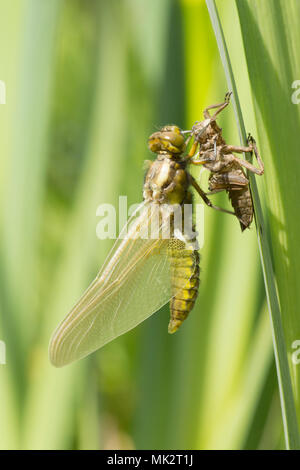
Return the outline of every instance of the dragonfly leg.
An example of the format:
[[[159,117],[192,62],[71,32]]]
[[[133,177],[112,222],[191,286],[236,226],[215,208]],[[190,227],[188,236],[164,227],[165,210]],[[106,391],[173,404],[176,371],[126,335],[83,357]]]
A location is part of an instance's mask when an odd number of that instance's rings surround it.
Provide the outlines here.
[[[236,215],[234,212],[221,208],[220,207],[213,204],[207,196],[205,192],[203,191],[194,178],[190,175],[191,181],[191,183],[194,188],[198,193],[204,202],[205,204],[214,209],[222,212],[230,214],[235,216]]]
[[[249,146],[236,146],[228,145],[224,146],[222,150],[226,153],[232,153],[230,152],[241,153],[254,152],[258,162],[259,168],[257,168],[249,162],[243,159],[234,156],[234,160],[240,165],[244,167],[250,171],[258,175],[262,175],[264,172],[264,166],[257,148],[256,143],[253,137],[249,133],[247,141]]]
[[[196,154],[193,156],[199,159],[191,159],[189,163],[195,165],[202,165],[216,160],[217,158],[217,156],[215,152],[213,153],[210,151],[198,151],[197,154]]]
[[[187,158],[190,158],[194,157],[198,149],[199,145],[199,144],[195,139],[190,149],[188,155],[187,153]]]
[[[225,98],[224,102],[218,104],[214,104],[207,107],[203,112],[205,119],[215,119],[218,114],[224,109],[228,106],[232,92],[227,92],[225,96]],[[219,108],[214,114],[213,116],[210,115],[209,110],[214,109],[216,108]]]

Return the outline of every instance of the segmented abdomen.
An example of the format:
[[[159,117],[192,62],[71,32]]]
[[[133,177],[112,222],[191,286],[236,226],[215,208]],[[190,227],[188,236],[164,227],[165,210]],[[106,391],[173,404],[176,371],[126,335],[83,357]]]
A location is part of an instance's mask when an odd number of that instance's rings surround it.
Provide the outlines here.
[[[241,230],[244,231],[248,227],[249,227],[252,221],[253,217],[253,205],[252,198],[250,190],[249,185],[241,189],[237,190],[228,190],[229,197],[230,199],[236,215],[239,219]]]
[[[182,252],[178,252],[178,256],[174,253],[171,260],[172,274],[172,280],[171,280],[173,292],[177,292],[176,293],[170,302],[170,319],[168,327],[168,333],[175,333],[182,323],[187,317],[194,305],[198,295],[199,279],[199,263],[200,257],[197,250],[185,250]]]
[[[251,224],[253,217],[253,205],[252,198],[249,186],[249,181],[241,169],[237,168],[230,171],[219,173],[211,173],[209,180],[209,191],[216,192],[219,190],[225,190],[227,191],[236,216],[239,220],[242,231],[246,229]]]

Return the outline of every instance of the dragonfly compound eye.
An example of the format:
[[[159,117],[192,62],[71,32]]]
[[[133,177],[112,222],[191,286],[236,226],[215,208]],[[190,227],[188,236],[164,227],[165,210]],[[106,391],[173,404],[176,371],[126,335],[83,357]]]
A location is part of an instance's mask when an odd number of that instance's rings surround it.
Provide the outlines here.
[[[148,142],[148,146],[151,151],[155,153],[173,153],[178,154],[184,152],[185,143],[184,138],[179,127],[175,126],[164,126],[161,130],[155,133],[150,136]]]

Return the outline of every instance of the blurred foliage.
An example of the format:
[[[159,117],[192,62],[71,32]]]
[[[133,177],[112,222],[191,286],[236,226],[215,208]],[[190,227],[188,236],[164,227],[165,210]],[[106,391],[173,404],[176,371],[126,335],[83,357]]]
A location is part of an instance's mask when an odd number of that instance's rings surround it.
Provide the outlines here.
[[[0,339],[6,342],[8,364],[0,366],[0,448],[116,449],[283,448],[282,427],[271,336],[254,227],[241,237],[239,224],[226,215],[205,209],[205,242],[201,255],[201,287],[196,307],[179,333],[172,337],[167,334],[168,305],[139,326],[78,363],[56,371],[49,363],[47,355],[48,341],[55,326],[67,313],[96,274],[112,243],[96,239],[96,209],[102,202],[118,204],[119,195],[128,194],[128,205],[142,199],[143,160],[152,158],[147,149],[147,137],[156,127],[169,122],[188,128],[201,117],[204,106],[223,100],[226,83],[204,0],[110,0],[82,0],[41,2],[37,0],[19,0],[17,9],[12,3],[1,0],[0,32],[1,78],[7,85],[7,105],[0,105],[1,149],[0,191],[1,227]],[[228,0],[220,5],[220,14],[237,82],[247,129],[259,137],[258,144],[265,151],[262,135],[257,132],[246,60],[235,1]],[[238,143],[233,113],[230,106],[220,119],[227,142]],[[216,204],[229,205],[225,195],[215,195]],[[261,194],[265,192],[264,176],[258,183]],[[195,170],[195,177],[204,178]]]

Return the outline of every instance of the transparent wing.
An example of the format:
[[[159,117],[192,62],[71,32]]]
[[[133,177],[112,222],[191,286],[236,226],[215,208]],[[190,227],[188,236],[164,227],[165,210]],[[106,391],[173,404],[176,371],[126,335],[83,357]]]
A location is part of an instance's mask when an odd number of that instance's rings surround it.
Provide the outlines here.
[[[170,214],[159,209],[159,216],[157,216],[157,210],[153,211],[153,204],[142,204],[133,215],[124,228],[112,249],[101,271],[66,318],[62,322],[54,333],[50,343],[49,353],[51,362],[58,367],[65,365],[81,358],[96,350],[113,339],[133,328],[152,314],[169,301],[176,293],[171,284],[171,260],[180,259],[187,251],[187,245],[182,240],[166,238],[171,224]]]

